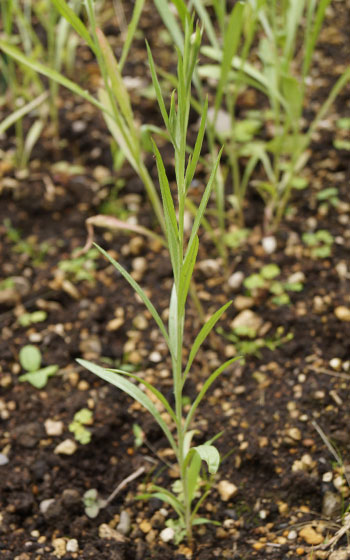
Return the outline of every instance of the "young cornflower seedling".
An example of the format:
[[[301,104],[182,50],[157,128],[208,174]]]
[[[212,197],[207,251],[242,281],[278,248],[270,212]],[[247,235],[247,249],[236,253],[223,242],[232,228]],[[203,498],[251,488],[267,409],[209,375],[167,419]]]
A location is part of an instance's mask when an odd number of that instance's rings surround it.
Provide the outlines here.
[[[186,302],[197,256],[199,242],[197,234],[210,194],[221,154],[217,158],[196,213],[189,239],[186,241],[184,223],[185,210],[189,187],[193,178],[200,153],[206,124],[207,102],[203,108],[202,119],[192,155],[186,160],[186,143],[191,95],[191,83],[201,40],[200,28],[193,29],[193,20],[187,20],[183,53],[178,53],[178,88],[172,95],[169,113],[165,107],[151,52],[148,47],[150,68],[160,110],[175,152],[176,202],[173,197],[160,152],[154,144],[166,229],[166,234],[173,274],[173,284],[170,299],[168,329],[143,290],[123,267],[101,248],[98,248],[131,285],[149,310],[163,335],[171,356],[175,404],[173,408],[166,398],[155,386],[133,374],[117,369],[106,369],[85,360],[77,360],[81,365],[122,390],[144,406],[152,415],[161,428],[176,456],[180,477],[179,483],[172,493],[166,488],[154,485],[151,493],[141,496],[146,499],[154,496],[169,504],[178,515],[176,528],[181,540],[185,535],[191,544],[193,525],[209,522],[195,515],[209,492],[210,484],[206,486],[204,492],[200,494],[201,471],[202,463],[206,463],[210,476],[217,472],[220,462],[219,452],[211,441],[197,446],[191,446],[195,431],[191,427],[197,408],[208,390],[216,379],[236,358],[229,360],[216,369],[207,379],[185,415],[184,410],[183,390],[194,360],[201,345],[230,304],[226,303],[206,322],[196,337],[184,367],[184,331]],[[141,388],[141,383],[149,390],[171,418],[172,425],[168,425],[152,401]]]

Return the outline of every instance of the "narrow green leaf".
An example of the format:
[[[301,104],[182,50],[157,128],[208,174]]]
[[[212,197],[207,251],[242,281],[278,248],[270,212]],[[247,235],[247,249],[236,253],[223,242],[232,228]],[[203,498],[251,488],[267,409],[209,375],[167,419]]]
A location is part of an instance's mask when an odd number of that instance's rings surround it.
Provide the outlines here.
[[[134,136],[136,141],[136,133],[133,113],[131,107],[129,94],[126,88],[122,77],[120,71],[118,63],[108,42],[104,34],[100,29],[96,29],[96,34],[101,52],[104,58],[112,90],[121,112],[128,126],[128,133]]]
[[[193,4],[202,22],[203,26],[210,41],[213,47],[219,49],[221,48],[219,44],[217,39],[215,30],[212,24],[211,19],[206,9],[202,0],[193,0]]]
[[[105,113],[108,113],[107,109],[101,103],[85,90],[81,88],[76,84],[58,72],[38,62],[34,59],[25,55],[18,49],[8,44],[7,42],[0,39],[0,49],[18,62],[40,74],[41,74],[51,79],[90,102],[95,106]],[[113,114],[109,113],[110,117],[113,118]]]
[[[186,367],[183,374],[183,382],[185,382],[195,357],[200,347],[217,322],[221,317],[228,307],[231,305],[232,301],[230,301],[225,304],[213,314],[203,326],[196,337],[191,349]]]
[[[177,419],[175,414],[169,403],[162,393],[157,389],[150,383],[144,379],[132,373],[124,371],[118,369],[106,368],[106,370],[133,378],[134,379],[141,384],[145,385],[163,405],[167,412],[168,412],[175,424],[177,424]]]
[[[72,8],[63,0],[52,0],[52,2],[58,11],[72,26],[79,35],[83,38],[94,53],[96,54],[96,48],[93,40],[89,32],[81,20],[76,14]]]
[[[204,383],[202,388],[197,396],[190,409],[187,415],[184,426],[184,431],[187,431],[189,427],[191,421],[197,408],[204,396],[207,391],[219,375],[228,367],[237,360],[242,357],[235,357],[227,361],[215,370]]]
[[[140,286],[122,266],[102,248],[96,244],[94,244],[98,249],[111,263],[129,283],[140,297],[151,314],[158,326],[163,335],[169,348],[169,337],[164,324],[162,320],[157,311],[145,293]]]
[[[201,458],[199,453],[194,453],[194,454],[188,468],[186,474],[187,478],[188,496],[188,500],[190,504],[195,496],[196,491],[198,484],[200,478]]]
[[[131,20],[128,25],[127,30],[127,34],[124,42],[120,60],[119,64],[121,72],[123,68],[134,37],[143,8],[145,0],[136,0]]]
[[[207,185],[205,189],[199,206],[198,211],[193,224],[190,238],[189,242],[188,247],[190,247],[194,237],[197,235],[198,229],[200,224],[206,207],[210,196],[211,191],[218,167],[223,149],[222,147],[216,160],[213,168]]]
[[[152,487],[157,491],[148,494],[148,496],[153,497],[157,498],[169,504],[176,512],[180,518],[183,518],[184,512],[184,508],[180,501],[173,494],[167,490],[161,487],[155,486]],[[143,496],[147,496],[147,495],[142,495],[138,496],[138,498],[144,499]]]
[[[221,104],[222,99],[231,67],[232,61],[237,51],[243,27],[243,15],[245,6],[243,2],[237,2],[231,12],[225,34],[222,52],[223,52],[221,63],[220,76],[215,99],[215,111],[217,112]]]
[[[179,250],[179,238],[176,215],[170,188],[165,169],[160,153],[154,142],[153,143],[154,153],[155,153],[160,186],[163,204],[166,227],[167,238],[174,276],[176,284],[178,284],[179,274],[178,266],[180,261]]]
[[[140,388],[129,381],[119,374],[113,373],[108,370],[83,359],[78,359],[77,362],[82,366],[106,381],[119,388],[138,402],[148,410],[159,425],[167,438],[171,446],[176,454],[177,447],[174,439],[168,427],[153,403],[149,398]]]
[[[2,134],[11,126],[17,121],[21,119],[21,118],[35,109],[43,103],[48,97],[49,93],[45,91],[37,97],[28,103],[18,109],[12,113],[7,117],[0,123],[0,134]]]
[[[157,75],[153,58],[148,42],[146,42],[147,51],[153,86],[154,87],[158,103],[165,125],[171,138],[172,138],[173,134],[169,121],[168,113],[167,112],[161,90],[159,82]]]
[[[191,245],[188,248],[181,271],[180,277],[179,290],[179,306],[180,312],[184,310],[190,285],[197,256],[198,253],[199,243],[198,237],[197,236],[193,238]]]
[[[113,117],[110,116],[113,110],[109,96],[105,90],[101,88],[98,92],[99,97],[105,109],[108,109],[108,113],[104,111],[103,115],[109,130],[114,139],[122,151],[125,157],[136,172],[139,172],[139,167],[136,155],[132,150],[138,147],[135,144],[131,147],[130,143],[131,135],[128,128],[125,124],[125,122],[116,115]]]
[[[313,14],[313,10],[308,12],[307,23],[307,27],[305,31],[305,39],[304,50],[305,52],[303,64],[303,76],[305,77],[309,70],[311,63],[312,58],[320,31],[325,15],[326,10],[331,1],[332,0],[318,0],[317,10],[312,29],[310,19]],[[316,3],[310,1],[309,11],[311,9],[311,5]]]
[[[202,111],[201,122],[192,156],[187,166],[185,180],[186,192],[191,184],[196,169],[202,146],[205,131],[206,127],[206,123],[208,107],[208,99],[207,97]]]
[[[161,0],[154,0],[154,4],[155,4],[158,11],[175,44],[180,50],[180,52],[183,52],[184,40],[183,34],[172,11],[169,9],[169,5],[167,1]]]

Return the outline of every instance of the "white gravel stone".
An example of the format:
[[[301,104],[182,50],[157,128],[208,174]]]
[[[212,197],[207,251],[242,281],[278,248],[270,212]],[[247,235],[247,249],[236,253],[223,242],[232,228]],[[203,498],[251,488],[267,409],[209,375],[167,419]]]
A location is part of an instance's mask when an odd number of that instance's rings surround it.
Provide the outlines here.
[[[262,239],[262,245],[264,250],[267,254],[271,254],[275,252],[277,247],[277,242],[275,237],[273,236],[267,236]]]
[[[249,309],[247,309],[240,312],[231,323],[231,328],[234,329],[240,327],[246,327],[258,332],[263,322],[261,318],[255,313]]]
[[[226,480],[221,480],[218,485],[218,491],[222,500],[224,501],[228,501],[229,500],[237,494],[238,490],[238,489],[236,485]]]
[[[160,534],[160,539],[164,542],[166,543],[172,541],[175,535],[175,532],[173,528],[168,527],[164,529],[163,529]]]
[[[77,540],[75,539],[69,539],[66,546],[66,551],[69,552],[73,553],[77,552],[79,548],[79,544]]]
[[[56,446],[54,453],[56,454],[71,455],[75,453],[77,449],[78,446],[77,446],[76,442],[70,439],[66,439]]]
[[[47,419],[44,424],[46,432],[48,436],[58,436],[62,435],[64,427],[64,425],[62,421],[56,421],[49,419]]]
[[[233,290],[238,290],[241,286],[244,280],[244,273],[241,271],[237,271],[231,275],[228,280],[228,286]]]

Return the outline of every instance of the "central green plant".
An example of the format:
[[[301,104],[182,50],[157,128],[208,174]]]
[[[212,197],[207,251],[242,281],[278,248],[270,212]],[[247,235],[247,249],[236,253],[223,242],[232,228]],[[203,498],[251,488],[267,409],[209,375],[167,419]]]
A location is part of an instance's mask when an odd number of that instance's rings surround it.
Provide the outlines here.
[[[122,390],[144,406],[152,415],[161,428],[175,454],[179,470],[181,491],[174,493],[165,488],[154,485],[151,493],[142,496],[147,499],[151,496],[156,496],[173,507],[178,516],[177,528],[182,536],[186,535],[190,544],[192,540],[192,526],[209,521],[195,515],[209,491],[208,487],[198,495],[202,464],[206,463],[210,475],[215,474],[219,466],[220,456],[212,441],[192,447],[192,440],[196,430],[192,429],[192,423],[199,404],[214,381],[235,359],[229,360],[214,371],[205,381],[196,398],[190,404],[189,412],[184,413],[183,391],[197,353],[207,336],[230,304],[226,303],[206,322],[197,335],[190,350],[186,363],[184,363],[184,331],[186,302],[195,265],[199,243],[197,234],[211,191],[220,158],[219,153],[196,213],[191,232],[187,241],[184,230],[184,219],[187,196],[200,154],[206,123],[207,103],[203,106],[202,118],[194,148],[190,157],[186,156],[186,143],[191,95],[191,83],[201,40],[201,33],[198,27],[194,30],[192,20],[187,20],[183,53],[179,53],[177,70],[178,86],[172,95],[169,112],[165,106],[151,53],[148,48],[150,68],[160,110],[174,150],[175,157],[176,195],[172,195],[161,154],[153,144],[157,166],[166,228],[166,237],[169,250],[173,274],[173,284],[170,299],[168,329],[143,290],[123,267],[101,248],[98,248],[129,283],[141,298],[157,324],[166,342],[171,356],[175,405],[173,407],[158,389],[137,375],[117,369],[104,368],[84,360],[77,360],[81,365]],[[145,394],[140,385],[148,389],[168,414],[170,421],[166,422],[150,398]]]

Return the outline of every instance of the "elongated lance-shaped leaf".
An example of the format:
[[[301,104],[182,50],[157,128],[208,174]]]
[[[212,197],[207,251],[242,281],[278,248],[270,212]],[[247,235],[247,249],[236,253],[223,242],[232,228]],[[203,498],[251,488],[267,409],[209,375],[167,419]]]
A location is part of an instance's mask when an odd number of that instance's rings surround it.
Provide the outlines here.
[[[83,38],[94,53],[96,54],[96,47],[92,38],[88,30],[80,18],[76,14],[72,8],[63,0],[52,0],[52,2],[58,11],[72,26],[79,35]]]
[[[152,493],[147,494],[152,497],[156,497],[170,504],[177,513],[181,519],[183,518],[184,512],[184,506],[176,496],[168,490],[164,488],[157,485],[152,485]],[[140,496],[137,497],[140,498]],[[145,495],[140,495],[143,496]]]
[[[232,61],[237,51],[242,31],[243,25],[244,3],[240,1],[235,4],[235,5],[231,12],[224,38],[223,53],[221,62],[220,77],[217,88],[217,92],[215,100],[215,112],[216,114],[221,104],[222,99],[231,67]]]
[[[193,438],[196,433],[198,433],[198,430],[193,429],[185,433],[184,437],[183,446],[183,456],[186,457],[191,447],[191,443]]]
[[[83,89],[67,78],[58,72],[38,62],[32,58],[25,55],[18,49],[8,44],[7,42],[0,39],[0,49],[21,64],[53,80],[91,103],[103,112],[109,114],[110,118],[114,118],[112,113],[111,113],[94,97],[87,91]]]
[[[127,281],[132,287],[142,300],[146,307],[150,312],[153,318],[157,324],[161,332],[162,333],[169,348],[171,352],[169,341],[169,337],[167,331],[163,322],[157,311],[145,293],[140,286],[122,266],[110,255],[106,251],[96,244],[94,244],[97,248],[110,262]]]
[[[104,117],[109,130],[114,139],[115,140],[130,164],[138,174],[139,172],[139,162],[138,158],[139,154],[134,152],[137,150],[137,144],[131,142],[132,138],[128,127],[123,119],[116,113],[113,117],[109,116],[113,109],[108,93],[102,88],[97,92],[104,107],[108,109],[108,113],[104,113]]]
[[[305,4],[305,0],[292,0],[294,1],[289,3],[286,15],[285,26],[283,30],[286,35],[284,46],[284,70],[287,71],[289,63],[293,56],[296,46],[296,37],[297,29],[300,24],[303,15]],[[276,36],[276,41],[278,40]]]
[[[12,113],[7,117],[0,123],[0,134],[3,134],[7,129],[24,116],[39,106],[48,98],[49,94],[45,91],[37,97],[28,103],[18,109]]]
[[[155,4],[158,11],[175,44],[179,49],[182,54],[183,51],[184,39],[183,34],[174,15],[170,9],[167,1],[161,0],[154,0],[154,4]]]
[[[205,103],[203,107],[200,126],[196,140],[196,141],[191,159],[189,161],[186,171],[185,180],[186,192],[191,184],[196,168],[200,155],[204,136],[205,132],[207,115],[208,107],[208,98],[206,98]]]
[[[190,247],[194,237],[197,235],[198,229],[200,224],[206,207],[208,202],[213,185],[219,163],[223,149],[222,147],[216,160],[213,168],[207,185],[205,189],[199,206],[198,211],[193,224],[190,238],[189,242],[188,247]]]
[[[185,0],[171,0],[173,4],[176,8],[182,24],[183,29],[185,26],[186,19],[190,18],[190,13],[184,1]]]
[[[215,370],[204,383],[202,388],[197,396],[190,409],[187,415],[184,425],[184,431],[187,431],[190,425],[190,423],[198,406],[203,398],[205,394],[213,383],[222,372],[233,363],[242,357],[236,357],[227,361]]]
[[[177,453],[177,448],[176,443],[168,427],[153,403],[149,398],[140,388],[123,377],[122,375],[114,373],[108,370],[83,359],[78,359],[77,362],[82,366],[106,381],[119,388],[138,402],[148,410],[159,425],[167,438],[173,450]]]
[[[178,333],[182,331],[183,320],[183,316],[181,317],[178,311],[178,300],[177,293],[176,284],[174,283],[172,288],[170,300],[169,311],[169,317],[168,324],[170,344],[173,360],[176,364],[178,360],[178,339]],[[177,383],[176,378],[173,382]]]
[[[214,28],[211,22],[211,19],[206,9],[202,0],[193,0],[193,4],[203,24],[203,26],[211,43],[212,46],[218,49],[221,48],[218,42]]]
[[[177,424],[177,419],[175,414],[169,403],[162,393],[150,383],[146,380],[132,373],[123,371],[118,369],[106,368],[106,370],[111,372],[130,377],[139,383],[144,385],[159,401],[164,407],[171,417],[175,424]]]
[[[155,143],[152,140],[156,160],[160,187],[163,204],[167,238],[171,261],[176,285],[178,285],[179,279],[179,267],[180,257],[179,253],[180,249],[179,244],[179,236],[176,215],[173,201],[169,184],[161,155]]]
[[[104,34],[100,29],[96,29],[96,34],[102,55],[103,55],[108,74],[108,77],[111,83],[112,91],[115,97],[121,112],[127,123],[129,130],[129,134],[133,135],[133,140],[137,142],[137,136],[134,121],[133,113],[131,107],[129,95],[120,72],[118,63],[108,42]]]
[[[145,0],[136,0],[131,20],[127,28],[127,34],[124,42],[119,64],[121,72],[123,68],[134,37],[143,8]]]
[[[186,380],[191,367],[195,357],[199,349],[202,344],[214,327],[217,322],[221,317],[226,310],[232,303],[232,301],[230,301],[225,304],[213,314],[203,326],[196,337],[191,349],[186,367],[183,374],[183,384]]]
[[[326,10],[331,1],[332,0],[320,0],[317,4],[317,10],[314,19],[313,27],[310,20],[313,16],[314,12],[314,8],[316,3],[314,0],[309,0],[308,10],[307,15],[307,26],[305,32],[305,37],[304,52],[305,50],[303,65],[303,76],[305,77],[309,70],[311,62],[315,47],[320,31],[325,15]]]
[[[153,56],[151,50],[147,41],[146,40],[146,45],[148,56],[149,65],[151,73],[152,81],[160,111],[161,111],[162,117],[170,136],[172,137],[172,132],[170,127],[168,114],[166,109],[164,100],[159,82],[156,71]]]
[[[202,461],[200,456],[198,453],[194,453],[186,472],[187,482],[188,500],[190,504],[195,496],[195,494],[198,484],[199,479],[200,481],[200,473],[201,465]]]
[[[179,300],[179,309],[182,314],[184,311],[188,293],[198,252],[199,243],[198,236],[194,237],[190,247],[188,247],[184,261],[181,271],[180,278],[178,294]]]

